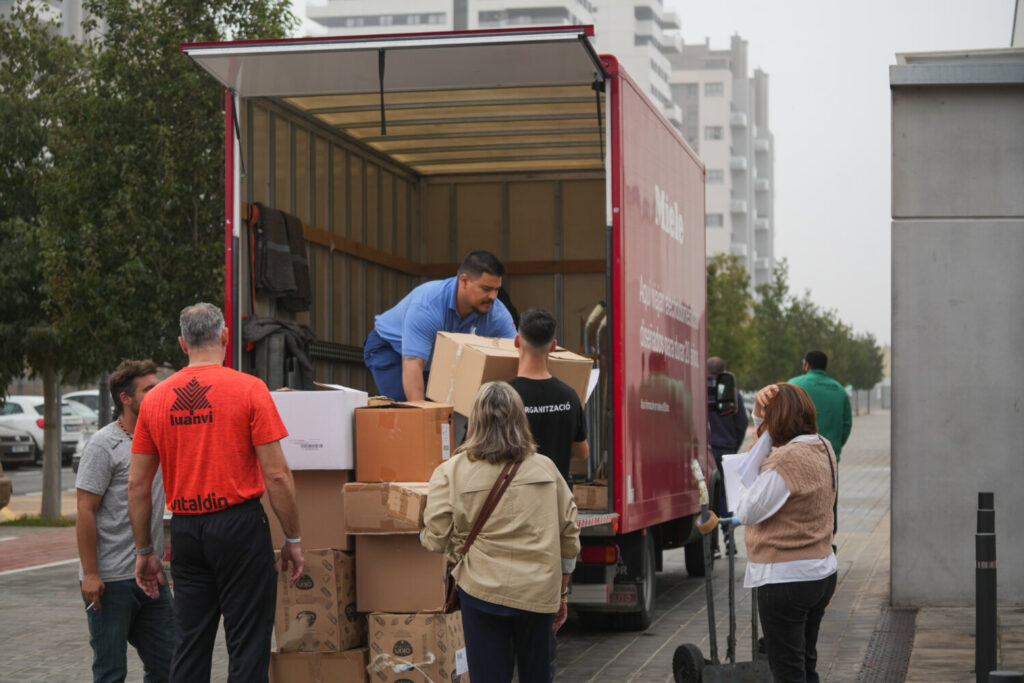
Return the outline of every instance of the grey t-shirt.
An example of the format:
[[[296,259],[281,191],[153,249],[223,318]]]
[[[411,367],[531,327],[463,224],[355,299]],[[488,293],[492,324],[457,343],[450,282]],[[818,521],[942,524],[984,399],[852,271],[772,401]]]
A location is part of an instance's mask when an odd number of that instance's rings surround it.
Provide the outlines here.
[[[128,482],[132,439],[115,423],[111,423],[96,432],[83,449],[76,480],[77,488],[103,497],[96,513],[97,557],[98,572],[103,582],[134,579],[135,571],[134,540],[128,510]],[[153,480],[151,529],[154,551],[161,558],[164,553],[163,520],[165,496],[160,469]],[[79,574],[81,579],[82,570],[80,565]]]

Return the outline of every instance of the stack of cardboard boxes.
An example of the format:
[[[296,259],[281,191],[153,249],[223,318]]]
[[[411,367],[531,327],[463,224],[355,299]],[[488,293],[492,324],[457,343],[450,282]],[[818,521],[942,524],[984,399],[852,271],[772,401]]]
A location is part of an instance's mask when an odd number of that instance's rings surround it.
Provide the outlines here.
[[[427,392],[432,402],[369,401],[366,393],[326,384],[333,391],[272,392],[289,434],[281,443],[295,479],[306,567],[295,587],[281,573],[275,627],[277,644],[271,663],[271,683],[304,683],[316,681],[447,681],[469,683],[460,613],[444,615],[446,557],[423,549],[418,540],[427,494],[427,483],[436,467],[451,457],[457,436],[453,432],[453,409],[468,415],[479,386],[486,381],[511,379],[517,373],[518,357],[511,341],[439,332]],[[551,372],[574,388],[584,401],[592,363],[589,359],[561,350],[551,356]],[[275,548],[284,544],[284,534],[265,497]]]
[[[334,391],[272,392],[290,436],[281,442],[294,476],[306,567],[296,586],[290,586],[288,573],[280,573],[275,628],[277,648],[272,654],[270,677],[273,683],[300,683],[326,681],[467,681],[460,614],[440,614],[444,599],[445,558],[422,548],[417,540],[426,496],[426,483],[436,466],[452,455],[452,406],[433,403],[368,402],[366,393],[333,386]],[[275,548],[284,543],[284,534],[265,497]],[[397,517],[388,515],[390,497]],[[398,480],[411,480],[409,484],[392,484]]]
[[[468,681],[460,613],[444,615],[446,557],[423,549],[418,538],[426,496],[426,483],[437,466],[452,456],[452,405],[438,403],[412,402],[375,404],[355,411],[356,453],[356,482],[345,485],[345,514],[349,532],[355,536],[358,610],[369,614],[368,645],[372,680],[384,682],[412,680]]]
[[[357,682],[367,680],[366,619],[357,613],[354,550],[344,519],[344,485],[354,479],[354,435],[352,419],[355,409],[367,404],[367,393],[335,386],[332,391],[289,391],[271,392],[289,434],[281,445],[293,474],[302,529],[305,570],[294,587],[289,586],[289,573],[280,573],[275,628],[277,647],[271,656],[270,679],[273,683],[300,683],[341,680]],[[285,535],[265,495],[264,501],[275,549],[283,546]]]

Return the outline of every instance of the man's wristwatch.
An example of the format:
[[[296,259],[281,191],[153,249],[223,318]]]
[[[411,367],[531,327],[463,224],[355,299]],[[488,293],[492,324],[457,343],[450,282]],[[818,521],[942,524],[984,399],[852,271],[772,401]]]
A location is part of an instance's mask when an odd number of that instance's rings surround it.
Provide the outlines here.
[[[151,554],[155,551],[152,545],[149,545],[142,548],[134,548],[134,556],[142,556]]]

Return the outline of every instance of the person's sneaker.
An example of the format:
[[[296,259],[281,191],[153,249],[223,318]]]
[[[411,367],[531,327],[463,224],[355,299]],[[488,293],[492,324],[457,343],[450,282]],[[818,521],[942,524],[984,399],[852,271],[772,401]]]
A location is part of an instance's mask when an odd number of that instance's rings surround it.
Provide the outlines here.
[[[721,559],[722,555],[721,549],[717,548],[713,550],[713,559]]]

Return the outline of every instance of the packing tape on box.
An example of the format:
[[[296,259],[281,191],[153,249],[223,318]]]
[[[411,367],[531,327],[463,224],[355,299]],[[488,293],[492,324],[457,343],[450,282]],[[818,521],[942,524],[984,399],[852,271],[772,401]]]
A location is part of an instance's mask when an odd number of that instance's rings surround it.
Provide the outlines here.
[[[456,349],[454,360],[448,377],[449,385],[444,402],[448,404],[454,405],[454,395],[456,383],[456,375],[462,353],[465,345],[459,344]]]
[[[367,666],[367,672],[371,674],[376,673],[385,673],[390,669],[393,673],[397,674],[415,670],[424,676],[425,683],[434,683],[432,679],[419,667],[424,666],[428,666],[434,663],[436,659],[435,655],[431,652],[427,652],[425,661],[413,663],[401,658],[393,656],[387,653],[382,653],[375,656]]]

